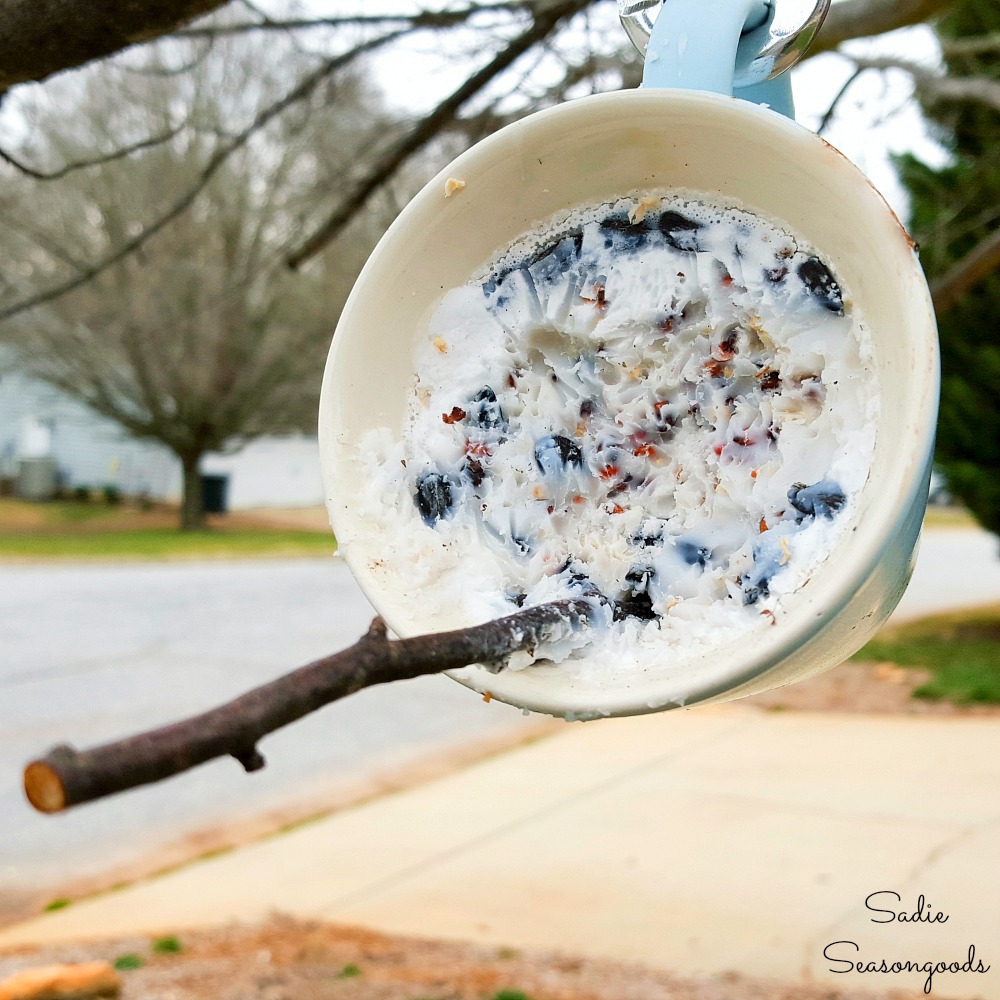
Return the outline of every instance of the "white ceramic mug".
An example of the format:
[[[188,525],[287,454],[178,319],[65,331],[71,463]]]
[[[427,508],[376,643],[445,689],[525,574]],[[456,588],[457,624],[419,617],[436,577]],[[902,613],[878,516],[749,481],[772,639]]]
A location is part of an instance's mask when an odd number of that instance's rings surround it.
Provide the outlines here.
[[[938,356],[933,309],[912,241],[885,202],[855,166],[822,139],[772,111],[729,97],[705,93],[654,89],[590,96],[531,116],[490,137],[459,157],[421,191],[390,228],[365,267],[340,319],[326,370],[320,412],[320,450],[330,518],[348,564],[369,599],[396,633],[403,636],[473,624],[457,609],[430,616],[382,540],[357,509],[359,485],[364,473],[354,446],[365,431],[382,425],[399,436],[414,376],[413,351],[416,338],[444,292],[464,284],[505,246],[561,210],[651,191],[684,189],[781,223],[817,248],[852,295],[870,330],[882,397],[871,475],[835,548],[805,586],[785,598],[777,625],[707,654],[676,648],[659,664],[633,676],[572,683],[556,665],[495,674],[476,666],[455,673],[456,680],[528,709],[578,718],[641,713],[679,705],[736,698],[803,678],[840,663],[864,644],[894,609],[909,579],[927,496],[938,391]],[[447,179],[464,181],[464,188],[445,198]]]

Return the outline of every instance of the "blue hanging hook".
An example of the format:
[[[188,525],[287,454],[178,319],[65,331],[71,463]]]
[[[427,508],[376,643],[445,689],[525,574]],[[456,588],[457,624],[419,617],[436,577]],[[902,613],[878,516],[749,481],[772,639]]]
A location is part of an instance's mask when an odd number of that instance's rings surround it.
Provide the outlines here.
[[[619,0],[619,12],[627,34],[646,59],[642,86],[690,89],[730,95],[769,107],[793,119],[794,108],[788,70],[803,56],[825,19],[831,0],[684,0]]]

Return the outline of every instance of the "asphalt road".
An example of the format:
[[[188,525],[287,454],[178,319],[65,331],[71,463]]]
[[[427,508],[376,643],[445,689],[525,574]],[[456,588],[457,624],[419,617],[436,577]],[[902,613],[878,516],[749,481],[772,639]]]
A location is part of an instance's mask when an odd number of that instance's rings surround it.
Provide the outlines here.
[[[924,532],[921,538],[917,561],[911,582],[893,616],[893,621],[900,621],[937,612],[1000,601],[1000,546],[996,537],[973,528],[941,528]]]
[[[365,629],[373,613],[343,565],[330,559],[227,563],[0,567],[0,915],[77,880],[131,864],[201,831],[320,802],[432,755],[448,753],[481,740],[527,730],[533,723],[508,706],[483,701],[446,678],[426,678],[362,692],[271,736],[261,744],[269,767],[249,777],[230,759],[211,762],[186,775],[50,818],[36,815],[24,801],[19,780],[24,763],[60,740],[84,747],[195,713],[320,655],[350,645]],[[995,538],[974,530],[944,529],[925,533],[913,582],[897,614],[903,617],[1000,599],[1000,565]]]

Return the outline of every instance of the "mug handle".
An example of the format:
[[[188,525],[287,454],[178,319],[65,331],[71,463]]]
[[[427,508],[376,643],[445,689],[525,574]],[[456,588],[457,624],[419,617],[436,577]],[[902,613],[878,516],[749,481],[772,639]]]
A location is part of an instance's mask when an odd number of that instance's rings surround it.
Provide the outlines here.
[[[790,81],[785,72],[803,56],[826,17],[831,0],[714,0],[710,5],[701,0],[620,0],[619,11],[626,30],[636,47],[646,55],[643,86],[691,89],[730,95],[766,106],[790,118],[795,118]],[[654,19],[649,12],[658,7],[662,8]]]

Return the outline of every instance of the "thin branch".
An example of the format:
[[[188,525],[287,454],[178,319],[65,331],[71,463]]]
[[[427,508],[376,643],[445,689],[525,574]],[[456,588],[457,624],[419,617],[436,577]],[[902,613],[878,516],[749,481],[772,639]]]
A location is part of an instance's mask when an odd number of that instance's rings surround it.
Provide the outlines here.
[[[925,237],[940,237],[946,241],[957,241],[988,228],[992,232],[1000,222],[1000,204],[992,204],[976,215],[965,219],[959,224],[957,220],[962,211],[980,203],[981,199],[974,192],[971,197],[966,198],[963,205],[941,214]],[[989,166],[988,159],[995,161],[999,158],[995,155],[980,157],[976,166],[981,168]]]
[[[564,0],[550,4],[539,12],[529,27],[511,41],[485,66],[473,75],[379,158],[343,200],[333,214],[309,236],[288,258],[288,267],[296,269],[317,253],[341,231],[362,209],[370,197],[388,178],[392,177],[409,158],[429,143],[451,123],[464,105],[518,59],[550,34],[558,24],[586,7],[589,0]]]
[[[993,233],[953,266],[938,280],[931,286],[932,297],[936,312],[940,316],[956,305],[970,289],[1000,268],[1000,230]]]
[[[175,32],[174,37],[189,39],[196,38],[214,38],[263,31],[290,31],[322,28],[365,27],[381,27],[396,25],[412,30],[448,28],[463,24],[472,18],[484,13],[517,13],[532,9],[529,2],[509,2],[511,3],[477,4],[463,8],[440,11],[425,10],[413,13],[344,15],[325,17],[280,19],[269,18],[253,21],[191,27]]]
[[[475,627],[389,642],[383,621],[376,617],[366,635],[350,648],[311,663],[205,713],[171,725],[81,752],[62,744],[27,766],[24,776],[25,793],[33,806],[41,812],[52,813],[141,785],[165,779],[220,756],[233,756],[250,773],[266,765],[256,745],[261,738],[336,700],[373,685],[438,673],[476,663],[505,663],[513,653],[562,639],[587,626],[591,608],[583,601],[560,601],[531,608]]]
[[[1000,32],[993,32],[976,37],[962,38],[938,38],[944,56],[973,56],[1000,52]]]
[[[840,52],[860,69],[873,69],[882,70],[897,69],[907,73],[913,80],[915,88],[926,103],[933,103],[946,100],[955,101],[978,101],[1000,110],[1000,81],[984,76],[958,77],[939,74],[920,64],[892,57],[879,57],[867,58],[857,57]]]
[[[125,158],[133,154],[169,141],[181,132],[184,124],[175,127],[162,134],[145,138],[132,144],[91,159],[70,162],[55,171],[44,171],[30,166],[12,154],[0,148],[0,159],[24,174],[34,179],[45,181],[60,179],[75,171],[103,165]]]
[[[65,249],[60,240],[55,239],[46,233],[0,209],[0,217],[5,225],[23,233],[31,239],[35,245],[47,253],[54,259],[68,266],[78,269],[84,266],[78,259]]]
[[[810,57],[836,48],[845,41],[882,34],[901,28],[923,23],[943,13],[953,4],[955,0],[844,0],[831,5],[828,15],[809,52]]]
[[[983,103],[1000,110],[1000,81],[984,77],[940,77],[926,75],[922,77],[914,77],[917,90],[924,99],[929,102],[950,101],[973,101]]]
[[[211,156],[189,189],[174,202],[164,213],[147,225],[134,237],[94,264],[61,283],[0,310],[0,322],[39,305],[52,301],[82,286],[133,253],[189,208],[214,175],[231,155],[246,144],[263,127],[293,104],[308,97],[322,81],[364,53],[369,52],[400,37],[398,31],[373,39],[324,62],[283,97],[258,114],[251,123]]]
[[[844,98],[852,85],[865,70],[859,66],[850,76],[841,87],[829,106],[817,128],[817,134],[822,136],[831,123],[836,114],[837,109],[840,103]]]
[[[244,6],[259,19],[253,24],[258,24],[270,30],[282,30],[295,50],[301,54],[306,54],[306,49],[299,38],[295,30],[280,25],[276,19],[249,0],[241,0]],[[209,44],[213,43],[215,39],[209,38]]]
[[[215,46],[214,39],[209,38],[197,54],[185,62],[175,67],[153,66],[146,64],[135,66],[130,66],[122,60],[121,67],[125,72],[144,77],[167,79],[184,75],[199,66],[213,50]]]

